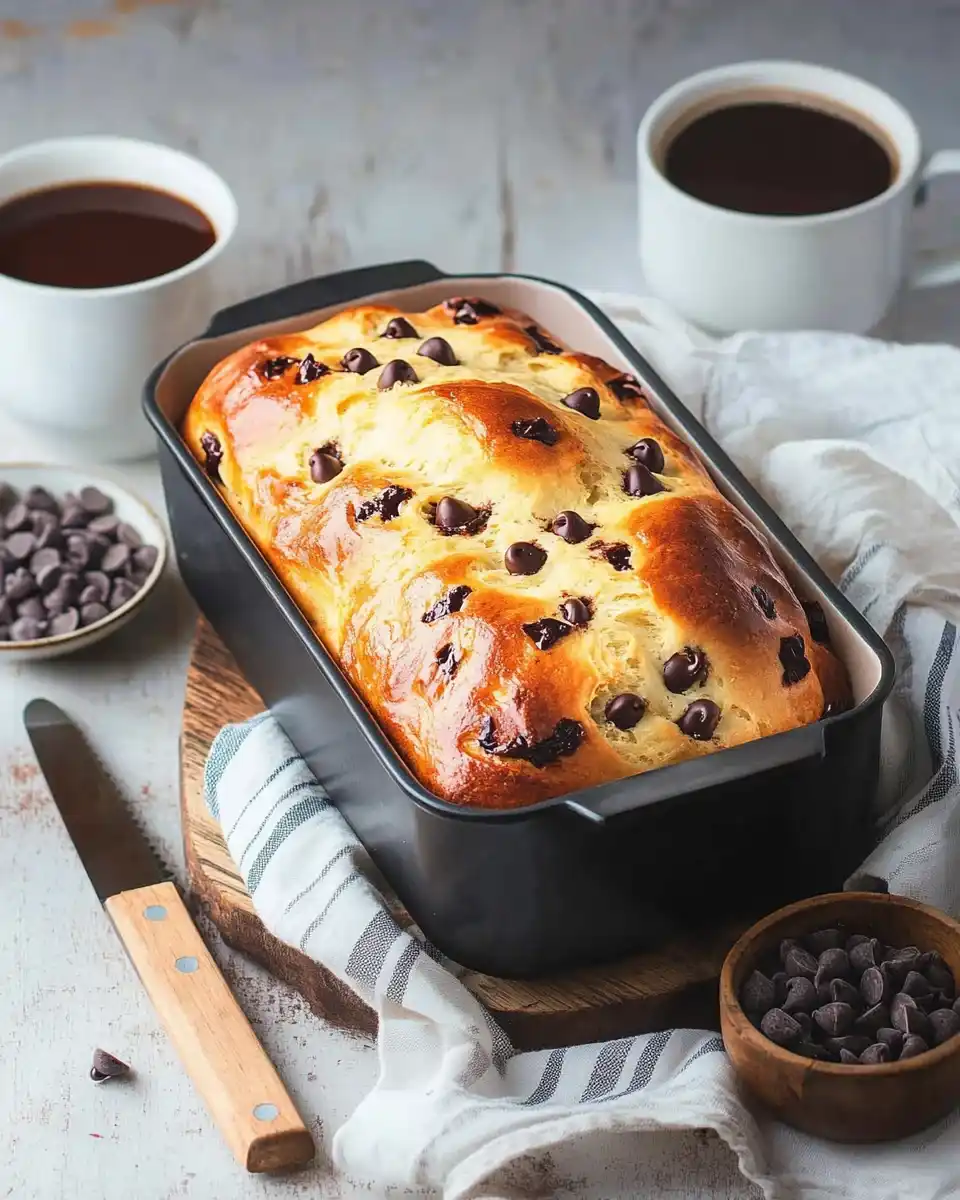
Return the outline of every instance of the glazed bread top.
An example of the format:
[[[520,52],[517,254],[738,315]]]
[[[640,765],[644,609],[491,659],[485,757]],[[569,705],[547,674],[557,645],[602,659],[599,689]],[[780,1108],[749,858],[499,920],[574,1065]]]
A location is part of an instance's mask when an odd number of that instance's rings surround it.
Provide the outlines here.
[[[210,372],[188,410],[182,431],[190,447],[415,775],[436,795],[456,803],[502,808],[524,805],[804,725],[850,702],[845,670],[829,648],[822,611],[800,603],[758,532],[718,491],[694,453],[650,409],[636,380],[592,356],[567,350],[527,316],[475,299],[456,298],[420,314],[374,305],[344,311],[311,329],[257,341],[230,355]]]

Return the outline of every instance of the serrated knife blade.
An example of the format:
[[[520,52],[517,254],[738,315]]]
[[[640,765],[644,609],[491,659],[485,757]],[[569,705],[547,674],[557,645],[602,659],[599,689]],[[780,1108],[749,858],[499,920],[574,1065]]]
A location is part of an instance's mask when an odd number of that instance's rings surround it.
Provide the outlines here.
[[[39,764],[82,863],[189,1075],[238,1160],[250,1171],[270,1171],[303,1165],[315,1155],[313,1141],[283,1084],[199,934],[173,881],[91,746],[69,716],[48,700],[34,699],[24,709],[25,726]]]
[[[63,711],[47,699],[34,699],[24,710],[24,722],[39,765],[73,843],[101,902],[121,892],[171,880],[171,873],[161,863],[117,787],[79,729]]]

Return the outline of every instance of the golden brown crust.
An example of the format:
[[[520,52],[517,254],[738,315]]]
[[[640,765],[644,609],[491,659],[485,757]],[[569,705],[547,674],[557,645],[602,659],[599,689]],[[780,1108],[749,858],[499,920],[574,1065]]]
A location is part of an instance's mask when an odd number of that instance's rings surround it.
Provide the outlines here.
[[[645,404],[641,390],[600,358],[568,351],[522,313],[449,301],[419,315],[371,304],[343,312],[311,330],[258,341],[234,353],[213,369],[190,406],[182,428],[186,440],[414,773],[436,794],[457,803],[502,807],[523,805],[816,721],[826,705],[849,702],[847,675],[827,646],[812,641],[807,616],[760,535],[719,493],[694,453]],[[719,706],[714,735],[700,741],[677,723],[698,699]],[[546,557],[534,574],[510,574],[503,558],[512,543],[533,543]],[[682,691],[666,687],[664,664],[691,649],[702,667]],[[623,692],[642,697],[646,711],[625,730],[604,715],[609,702]],[[454,532],[440,529],[435,506],[446,497],[471,506],[476,519]],[[589,536],[567,541],[551,529],[557,514],[573,511],[590,525]],[[380,390],[381,371],[394,358],[412,366],[417,378]],[[654,439],[649,474],[627,475],[637,460],[626,451],[641,439]],[[341,367],[345,353],[355,347],[372,353],[379,364],[362,375]],[[416,353],[425,340],[440,337],[454,351],[456,366]],[[582,599],[590,616],[586,626],[564,620],[559,607],[570,598]],[[403,316],[417,336],[383,337],[389,322]],[[317,450],[329,456],[315,481],[309,463]],[[583,388],[594,390],[572,408],[563,399]]]

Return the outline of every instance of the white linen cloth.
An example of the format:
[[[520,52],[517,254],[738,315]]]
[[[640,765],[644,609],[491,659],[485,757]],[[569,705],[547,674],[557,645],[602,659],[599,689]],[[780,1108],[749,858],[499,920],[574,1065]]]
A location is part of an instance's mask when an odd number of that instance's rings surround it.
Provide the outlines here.
[[[901,1143],[859,1148],[821,1142],[747,1111],[718,1036],[706,1031],[680,1030],[552,1051],[514,1053],[506,1036],[433,951],[399,928],[377,888],[368,857],[274,721],[266,714],[221,732],[207,765],[207,797],[266,927],[321,962],[378,1012],[379,1081],[333,1138],[333,1158],[342,1169],[385,1185],[434,1185],[450,1200],[484,1196],[483,1179],[513,1159],[595,1131],[619,1131],[636,1139],[636,1160],[643,1164],[644,1131],[688,1127],[713,1128],[737,1156],[741,1171],[768,1196],[931,1199],[960,1194],[960,1115]],[[898,660],[898,682],[885,714],[881,789],[877,801],[878,845],[864,866],[890,879],[891,889],[960,914],[960,813],[955,741],[960,710],[960,655],[955,649],[960,615],[960,351],[946,346],[899,346],[839,334],[740,335],[719,343],[691,329],[653,300],[604,295],[599,301],[671,384],[891,646]]]

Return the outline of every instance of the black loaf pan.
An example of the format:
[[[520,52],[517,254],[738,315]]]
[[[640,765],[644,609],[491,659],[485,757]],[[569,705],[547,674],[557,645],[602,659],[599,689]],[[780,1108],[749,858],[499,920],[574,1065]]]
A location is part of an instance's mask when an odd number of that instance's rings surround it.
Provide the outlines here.
[[[217,314],[205,333],[155,368],[145,387],[145,412],[157,433],[166,500],[181,574],[203,612],[324,785],[428,939],[442,952],[469,968],[509,978],[540,975],[663,945],[675,932],[734,915],[754,916],[801,897],[838,888],[871,848],[872,804],[878,773],[882,705],[894,681],[892,659],[882,641],[835,587],[643,357],[589,300],[563,285],[519,275],[453,276],[412,260],[312,279],[245,302]],[[351,688],[269,566],[181,440],[177,427],[206,372],[233,349],[264,334],[305,328],[358,301],[383,301],[414,312],[461,293],[519,308],[576,349],[593,353],[640,377],[664,421],[700,452],[721,491],[762,529],[800,597],[822,602],[834,645],[849,667],[857,703],[853,710],[825,721],[691,761],[506,812],[458,807],[433,796],[414,777]]]

